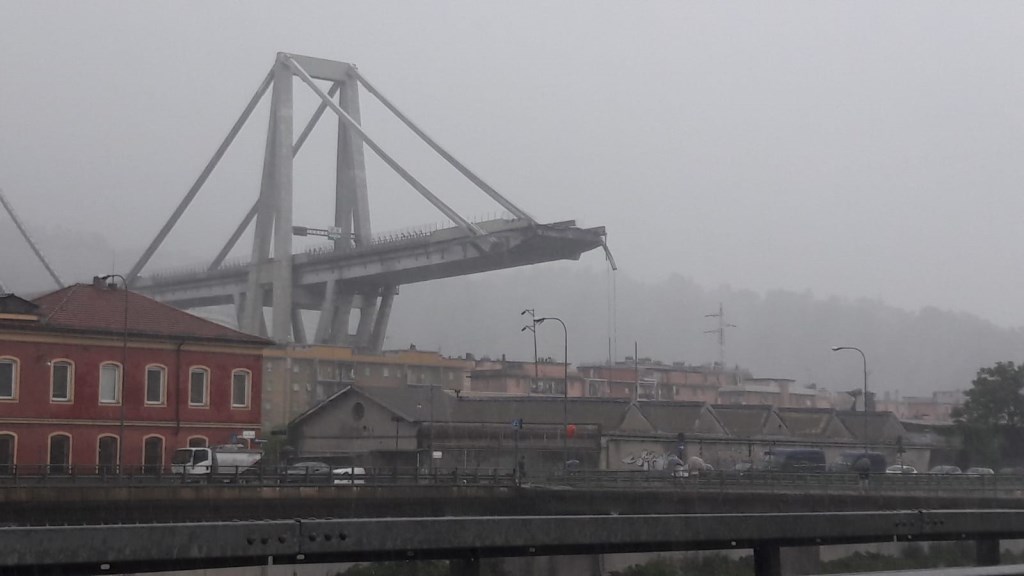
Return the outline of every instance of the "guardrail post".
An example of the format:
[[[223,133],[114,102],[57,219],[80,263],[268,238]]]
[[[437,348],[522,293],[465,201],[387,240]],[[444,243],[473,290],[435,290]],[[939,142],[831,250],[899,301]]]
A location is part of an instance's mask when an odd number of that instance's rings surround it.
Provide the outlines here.
[[[995,538],[988,538],[984,539],[979,539],[975,541],[976,555],[976,566],[995,566],[1000,564],[1000,540]]]

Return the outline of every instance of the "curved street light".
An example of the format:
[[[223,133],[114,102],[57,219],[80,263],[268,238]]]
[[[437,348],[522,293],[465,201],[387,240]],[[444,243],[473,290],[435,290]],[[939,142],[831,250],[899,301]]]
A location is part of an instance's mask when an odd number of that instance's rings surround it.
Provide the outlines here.
[[[563,387],[563,469],[567,469],[568,465],[568,449],[567,445],[568,433],[567,409],[568,403],[568,358],[567,354],[568,348],[568,334],[566,324],[559,318],[553,317],[534,318],[534,324],[538,325],[548,320],[556,321],[562,326],[564,337],[564,364]]]
[[[860,348],[849,346],[832,346],[831,351],[852,350],[857,351],[862,356],[863,366],[863,424],[864,446],[864,452],[868,453],[868,379],[866,355]]]

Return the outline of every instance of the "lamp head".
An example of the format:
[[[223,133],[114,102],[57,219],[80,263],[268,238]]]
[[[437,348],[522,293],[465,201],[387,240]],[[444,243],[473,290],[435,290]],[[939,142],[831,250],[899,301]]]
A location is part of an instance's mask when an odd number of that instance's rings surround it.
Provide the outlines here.
[[[541,324],[549,318],[543,317],[541,318],[536,318],[535,321],[536,324]]]
[[[521,327],[521,332],[523,332],[529,330],[533,330],[533,327],[529,325],[528,325]]]
[[[843,349],[843,347],[837,346],[832,346],[831,349],[833,351],[838,351],[842,349]]]

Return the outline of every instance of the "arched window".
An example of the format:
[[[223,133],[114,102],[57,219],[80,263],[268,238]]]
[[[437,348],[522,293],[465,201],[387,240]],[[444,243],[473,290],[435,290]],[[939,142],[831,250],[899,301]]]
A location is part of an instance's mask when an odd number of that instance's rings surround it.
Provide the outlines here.
[[[48,457],[49,473],[54,474],[64,474],[69,472],[71,461],[71,436],[63,433],[54,433],[49,436],[49,444]]]
[[[50,363],[51,389],[50,393],[52,402],[71,402],[73,399],[74,383],[74,365],[69,360],[55,360]]]
[[[156,365],[151,365],[146,368],[146,377],[145,404],[150,405],[164,405],[166,402],[166,391],[167,371],[164,366]]]
[[[18,392],[19,364],[17,359],[12,357],[0,357],[0,400],[16,400]]]
[[[189,406],[208,406],[209,375],[209,370],[201,367],[194,367],[190,369],[189,392]]]
[[[118,441],[118,437],[110,435],[106,435],[98,437],[97,450],[97,464],[100,473],[112,473],[116,472],[119,456]]]
[[[16,463],[16,458],[17,438],[15,434],[7,432],[0,432],[0,474],[8,474],[12,472]]]
[[[188,439],[188,447],[193,448],[203,448],[208,447],[208,439],[203,436],[193,436]]]
[[[121,398],[122,376],[122,370],[119,364],[111,362],[107,362],[100,365],[99,400],[100,404],[116,404],[120,402]]]
[[[251,388],[251,373],[247,370],[236,370],[232,372],[232,389],[231,404],[232,408],[249,408],[250,404]]]
[[[143,464],[145,473],[157,473],[162,470],[163,464],[164,438],[160,436],[150,436],[144,439],[144,445]]]

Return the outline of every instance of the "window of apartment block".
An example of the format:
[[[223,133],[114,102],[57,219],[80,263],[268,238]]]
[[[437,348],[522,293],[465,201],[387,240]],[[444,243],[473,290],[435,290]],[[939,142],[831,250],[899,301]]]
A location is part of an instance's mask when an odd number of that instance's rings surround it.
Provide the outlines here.
[[[383,366],[382,369],[382,376],[384,377],[388,377],[389,375],[389,367],[387,366]]]
[[[0,399],[14,399],[17,395],[18,369],[18,363],[16,359],[12,358],[0,358]]]
[[[104,363],[100,367],[99,399],[100,403],[111,403],[115,404],[120,402],[122,381],[121,376],[121,366],[113,363]]]
[[[193,406],[203,406],[207,405],[208,397],[209,371],[204,368],[193,368],[190,370],[189,389],[189,404]]]
[[[58,402],[68,402],[72,400],[73,386],[73,365],[68,361],[51,361],[51,401]]]
[[[163,405],[165,402],[166,378],[166,367],[153,365],[146,368],[146,380],[145,403],[152,405]]]
[[[245,370],[237,370],[232,373],[232,397],[231,404],[233,408],[248,408],[250,403],[251,383],[251,374]]]

